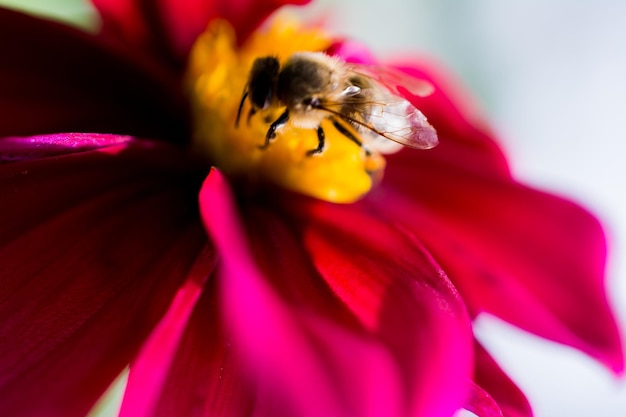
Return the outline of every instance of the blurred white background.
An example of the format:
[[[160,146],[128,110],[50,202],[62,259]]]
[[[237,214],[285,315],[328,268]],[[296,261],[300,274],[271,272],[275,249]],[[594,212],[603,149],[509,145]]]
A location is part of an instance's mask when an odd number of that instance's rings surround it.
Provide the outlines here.
[[[602,219],[609,233],[611,251],[608,273],[608,287],[622,325],[626,324],[626,135],[626,1],[616,0],[318,0],[308,13],[317,16],[325,12],[330,26],[336,32],[366,42],[381,58],[399,56],[404,52],[433,58],[442,63],[464,83],[483,107],[503,143],[517,177],[540,188],[567,196],[591,209]],[[530,398],[537,417],[624,417],[626,413],[626,380],[618,381],[601,367],[577,352],[531,337],[488,317],[478,323],[478,335]],[[6,3],[38,10],[87,25],[93,17],[81,0],[1,0]]]
[[[599,216],[608,230],[611,249],[608,272],[608,288],[623,328],[626,320],[626,2],[619,0],[411,0],[319,0],[315,10],[333,10],[327,15],[334,30],[370,44],[380,57],[395,57],[406,51],[440,61],[465,84],[483,107],[503,143],[517,177],[537,187],[567,196],[589,208]],[[527,394],[538,417],[626,417],[626,381],[618,380],[598,365],[579,353],[525,334],[490,317],[478,322],[478,336]]]

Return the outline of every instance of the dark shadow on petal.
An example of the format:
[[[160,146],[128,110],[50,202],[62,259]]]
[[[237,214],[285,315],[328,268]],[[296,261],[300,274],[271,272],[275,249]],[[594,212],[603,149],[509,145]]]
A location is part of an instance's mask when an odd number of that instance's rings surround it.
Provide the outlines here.
[[[127,134],[181,142],[188,139],[187,110],[178,75],[142,57],[141,53],[129,49],[106,44],[94,36],[63,25],[0,8],[0,54],[2,61],[0,68],[0,113],[2,117],[0,136],[19,136],[63,132],[94,132]]]
[[[137,352],[138,348],[165,311],[206,240],[198,219],[195,195],[198,176],[164,162],[172,155],[169,148],[158,145],[132,147],[117,153],[94,150],[0,166],[0,192],[6,204],[0,205],[0,275],[2,279],[0,302],[0,382],[3,394],[0,400],[0,414],[15,416],[43,415],[64,417],[84,415],[110,383]]]

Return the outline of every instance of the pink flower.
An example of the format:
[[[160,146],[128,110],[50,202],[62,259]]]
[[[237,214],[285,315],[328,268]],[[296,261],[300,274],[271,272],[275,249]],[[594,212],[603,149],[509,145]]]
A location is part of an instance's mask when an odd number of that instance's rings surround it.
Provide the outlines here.
[[[4,202],[0,206],[0,416],[83,416],[129,362],[130,374],[121,412],[122,416],[285,416],[450,416],[462,406],[482,415],[528,416],[532,413],[522,393],[472,337],[471,320],[481,312],[491,313],[537,335],[580,349],[618,374],[623,371],[623,356],[618,332],[604,292],[605,241],[598,221],[573,203],[523,186],[511,177],[505,158],[485,127],[460,106],[440,73],[412,61],[401,68],[409,75],[432,83],[436,91],[427,97],[409,97],[437,129],[441,145],[430,151],[405,150],[387,158],[384,180],[355,204],[333,204],[264,183],[245,185],[202,162],[189,144],[194,126],[183,82],[189,50],[208,23],[220,17],[234,26],[240,46],[282,1],[205,2],[198,0],[147,2],[127,0],[93,0],[103,19],[103,32],[93,35],[0,8],[0,136],[0,194]],[[335,51],[349,60],[348,43],[339,43]]]

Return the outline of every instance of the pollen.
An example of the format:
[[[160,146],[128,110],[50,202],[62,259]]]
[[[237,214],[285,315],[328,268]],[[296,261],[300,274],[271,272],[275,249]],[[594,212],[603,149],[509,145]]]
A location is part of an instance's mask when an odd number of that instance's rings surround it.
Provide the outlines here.
[[[257,30],[244,44],[238,44],[233,28],[226,21],[214,21],[198,39],[192,50],[186,76],[186,85],[192,105],[194,129],[193,145],[197,154],[229,176],[255,183],[269,182],[290,190],[335,203],[348,203],[356,201],[370,190],[383,173],[384,159],[377,153],[367,151],[341,133],[329,119],[322,119],[320,124],[325,136],[324,145],[320,152],[311,153],[319,144],[317,129],[305,128],[286,123],[278,129],[272,141],[266,146],[266,135],[271,124],[284,112],[284,108],[267,108],[248,117],[251,107],[248,101],[244,100],[239,123],[236,119],[253,63],[257,58],[271,56],[282,62],[294,53],[308,51],[317,52],[326,50],[333,41],[318,28],[304,28],[296,23],[282,18]]]

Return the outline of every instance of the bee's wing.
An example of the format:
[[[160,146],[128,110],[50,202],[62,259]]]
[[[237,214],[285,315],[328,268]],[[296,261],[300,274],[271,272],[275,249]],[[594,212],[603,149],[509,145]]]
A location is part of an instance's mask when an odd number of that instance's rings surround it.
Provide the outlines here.
[[[363,115],[365,122],[361,124],[362,132],[367,135],[367,141],[381,152],[386,153],[397,151],[398,147],[394,147],[387,141],[380,141],[381,137],[412,148],[429,149],[437,145],[438,139],[436,131],[423,114],[406,99],[389,94],[385,97],[380,97],[380,101],[368,106],[367,113]]]
[[[429,82],[425,80],[413,77],[403,71],[389,67],[350,63],[346,64],[349,71],[355,74],[369,79],[384,87],[392,94],[402,96],[402,92],[398,89],[400,87],[406,90],[411,94],[420,97],[426,97],[434,92],[434,86]]]
[[[368,80],[366,88],[370,89],[371,102],[365,103],[364,109],[359,120],[348,120],[344,114],[344,119],[359,126],[361,133],[365,135],[367,142],[381,152],[385,153],[396,152],[399,148],[381,139],[381,137],[409,147],[421,149],[428,149],[437,145],[438,141],[437,133],[422,112],[405,99],[398,88],[404,88],[414,95],[425,96],[431,94],[434,90],[432,85],[426,81],[411,77],[407,74],[392,68],[377,67],[354,64],[348,64],[348,71],[356,77]]]

